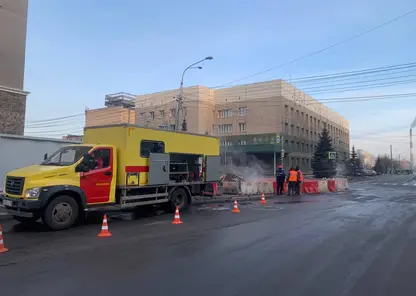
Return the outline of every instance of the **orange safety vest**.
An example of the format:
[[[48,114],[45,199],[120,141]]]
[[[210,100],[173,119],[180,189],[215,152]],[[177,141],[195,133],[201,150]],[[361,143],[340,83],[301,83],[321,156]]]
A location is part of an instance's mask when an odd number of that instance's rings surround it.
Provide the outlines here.
[[[298,174],[299,180],[299,181],[303,181],[303,173],[299,170],[298,172],[299,176]]]
[[[296,182],[297,180],[297,172],[293,170],[294,171],[290,171],[289,174],[289,182]]]

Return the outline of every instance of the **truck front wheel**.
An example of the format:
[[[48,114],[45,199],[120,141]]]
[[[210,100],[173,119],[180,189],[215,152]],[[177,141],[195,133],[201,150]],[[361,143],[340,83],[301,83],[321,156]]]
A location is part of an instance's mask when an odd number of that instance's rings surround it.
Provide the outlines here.
[[[72,227],[78,219],[79,211],[79,207],[76,201],[70,196],[65,195],[61,195],[53,199],[45,208],[42,220],[50,229],[55,231],[60,230],[66,229]]]

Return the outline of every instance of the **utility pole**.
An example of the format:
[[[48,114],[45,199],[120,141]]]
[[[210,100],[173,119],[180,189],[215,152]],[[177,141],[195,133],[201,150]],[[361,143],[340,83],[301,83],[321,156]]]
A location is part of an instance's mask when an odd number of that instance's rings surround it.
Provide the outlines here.
[[[183,86],[184,76],[187,70],[196,68],[197,69],[202,69],[202,67],[200,66],[195,66],[198,64],[206,60],[211,60],[214,58],[211,56],[209,56],[205,58],[192,64],[186,68],[185,69],[182,74],[180,86],[179,93],[176,100],[177,104],[177,108],[175,116],[175,130],[182,130],[179,126],[180,118],[180,112],[182,111],[183,107],[183,99],[184,95]]]
[[[391,166],[391,175],[393,172],[393,158],[392,145],[390,145],[390,152]]]
[[[281,139],[281,164],[283,169],[284,157],[284,152],[285,154],[284,145],[284,136],[282,136]]]
[[[227,139],[226,141],[227,137],[228,136],[224,136],[224,163],[226,168],[227,166]]]

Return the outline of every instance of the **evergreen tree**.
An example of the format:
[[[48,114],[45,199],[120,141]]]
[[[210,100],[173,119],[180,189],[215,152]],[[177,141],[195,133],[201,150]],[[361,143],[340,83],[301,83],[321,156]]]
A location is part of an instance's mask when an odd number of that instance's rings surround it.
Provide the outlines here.
[[[349,170],[348,170],[350,175],[356,176],[361,174],[363,169],[361,159],[359,158],[355,149],[355,146],[352,146],[352,148],[348,165]]]
[[[313,172],[315,177],[320,178],[330,178],[336,175],[336,160],[329,159],[329,152],[334,152],[334,149],[332,147],[332,139],[329,134],[328,129],[324,128],[319,136],[319,140],[317,146],[312,162],[312,166]]]
[[[377,172],[377,174],[381,174],[385,173],[385,166],[383,164],[382,159],[378,156],[374,166],[373,169],[373,170]]]

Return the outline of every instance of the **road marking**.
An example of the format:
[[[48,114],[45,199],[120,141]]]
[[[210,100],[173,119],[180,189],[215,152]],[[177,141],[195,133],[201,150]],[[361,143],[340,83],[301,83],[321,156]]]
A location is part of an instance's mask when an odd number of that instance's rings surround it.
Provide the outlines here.
[[[163,221],[157,221],[146,223],[145,222],[144,226],[151,226],[156,225],[165,224],[171,221],[169,220],[165,220]]]
[[[405,186],[406,186],[410,185],[407,183],[402,184]]]
[[[383,183],[383,185],[388,185],[388,183]]]
[[[396,183],[392,183],[391,185],[395,186],[399,184]]]

